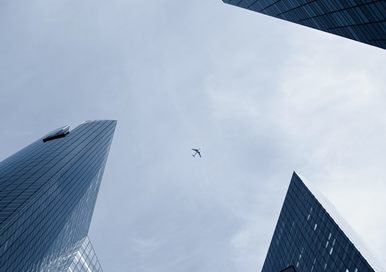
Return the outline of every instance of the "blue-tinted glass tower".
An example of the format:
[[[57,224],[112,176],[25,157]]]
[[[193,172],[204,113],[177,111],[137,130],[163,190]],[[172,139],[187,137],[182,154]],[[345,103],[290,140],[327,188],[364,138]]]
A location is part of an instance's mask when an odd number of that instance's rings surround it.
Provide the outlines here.
[[[223,0],[223,2],[258,12],[267,15],[299,24],[327,32],[385,49],[386,49],[386,1],[382,0],[362,0],[358,1],[340,0],[242,0]]]
[[[316,197],[308,188],[300,177],[294,173],[287,193],[285,199],[263,267],[262,272],[296,271],[299,272],[318,272],[323,271],[334,272],[338,271],[347,272],[368,272],[375,270],[374,263],[369,264],[369,260],[363,256],[341,228],[342,222],[337,223],[324,208]]]
[[[61,271],[71,272],[90,271],[102,271],[91,244],[87,236],[94,207],[116,124],[116,121],[88,121],[70,131],[68,127],[61,128],[48,134],[0,163],[0,271],[14,272]]]

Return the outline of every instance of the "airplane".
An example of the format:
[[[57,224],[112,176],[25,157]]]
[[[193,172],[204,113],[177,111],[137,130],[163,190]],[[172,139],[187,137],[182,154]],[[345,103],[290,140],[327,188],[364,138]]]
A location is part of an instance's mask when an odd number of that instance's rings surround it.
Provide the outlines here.
[[[194,157],[198,154],[200,157],[201,159],[201,156],[200,149],[197,149],[193,148],[191,149],[195,152],[192,156]]]

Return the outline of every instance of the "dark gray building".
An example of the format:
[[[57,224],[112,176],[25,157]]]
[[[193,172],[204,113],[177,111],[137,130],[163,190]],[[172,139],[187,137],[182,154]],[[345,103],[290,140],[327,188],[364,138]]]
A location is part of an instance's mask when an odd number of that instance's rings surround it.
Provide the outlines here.
[[[244,8],[264,14],[320,30],[361,42],[386,49],[386,1],[382,0],[362,0],[358,1],[340,0],[245,0],[222,0],[226,3]]]
[[[329,271],[334,272],[338,271],[343,272],[360,272],[381,271],[378,263],[374,263],[374,259],[369,260],[370,256],[366,251],[361,253],[353,243],[352,238],[354,237],[344,222],[337,216],[331,217],[331,211],[326,211],[319,200],[321,196],[316,197],[309,189],[298,175],[295,172],[292,177],[267,255],[263,267],[262,272],[276,272],[283,271],[312,272]],[[346,226],[345,233],[341,228]],[[325,205],[329,204],[323,200]],[[367,254],[365,259],[363,253]],[[347,237],[350,233],[350,239]]]
[[[61,271],[75,272],[86,271],[102,271],[87,235],[106,161],[117,121],[88,121],[70,131],[68,127],[63,127],[48,134],[0,163],[0,271],[14,272]]]

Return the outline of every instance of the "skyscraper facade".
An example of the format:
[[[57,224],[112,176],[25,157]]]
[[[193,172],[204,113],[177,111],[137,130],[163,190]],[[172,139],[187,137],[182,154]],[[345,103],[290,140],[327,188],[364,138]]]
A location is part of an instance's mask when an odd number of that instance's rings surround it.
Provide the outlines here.
[[[341,1],[333,0],[329,1],[321,0],[293,0],[289,1],[279,0],[222,0],[226,3],[244,8],[264,14],[320,30],[385,49],[386,49],[386,2],[383,0],[350,1],[346,0]]]
[[[59,271],[79,272],[84,271],[102,271],[91,244],[87,236],[100,184],[116,124],[116,121],[88,121],[70,131],[68,127],[64,127],[48,134],[0,163],[0,271],[16,272]]]
[[[287,193],[285,199],[263,267],[262,272],[294,271],[301,272],[305,271],[310,272],[330,271],[333,272],[339,271],[346,272],[364,272],[375,271],[374,263],[369,264],[368,256],[364,257],[363,256],[341,228],[341,222],[337,223],[325,209],[299,176],[294,173]]]

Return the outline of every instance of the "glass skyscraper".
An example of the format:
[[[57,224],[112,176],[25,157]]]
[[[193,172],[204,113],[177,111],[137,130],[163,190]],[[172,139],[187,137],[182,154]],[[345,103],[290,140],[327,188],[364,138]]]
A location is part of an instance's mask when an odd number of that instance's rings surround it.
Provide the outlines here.
[[[325,210],[321,203],[309,189],[298,175],[295,172],[292,177],[268,252],[263,267],[262,272],[277,272],[281,271],[314,272],[326,271],[337,272],[368,272],[378,268],[378,264],[372,263],[370,264],[369,255],[365,258],[349,238],[347,233],[342,230],[343,225],[347,227],[343,222],[337,222],[338,219],[332,217],[329,212]]]
[[[255,11],[264,14],[320,30],[385,49],[386,49],[386,1],[382,0],[364,0],[360,1],[338,0],[263,0],[222,0],[226,3]]]
[[[14,272],[61,271],[71,272],[92,271],[98,272],[102,270],[87,235],[105,165],[117,121],[88,121],[70,131],[68,126],[54,131],[36,141],[0,163],[0,271]]]

